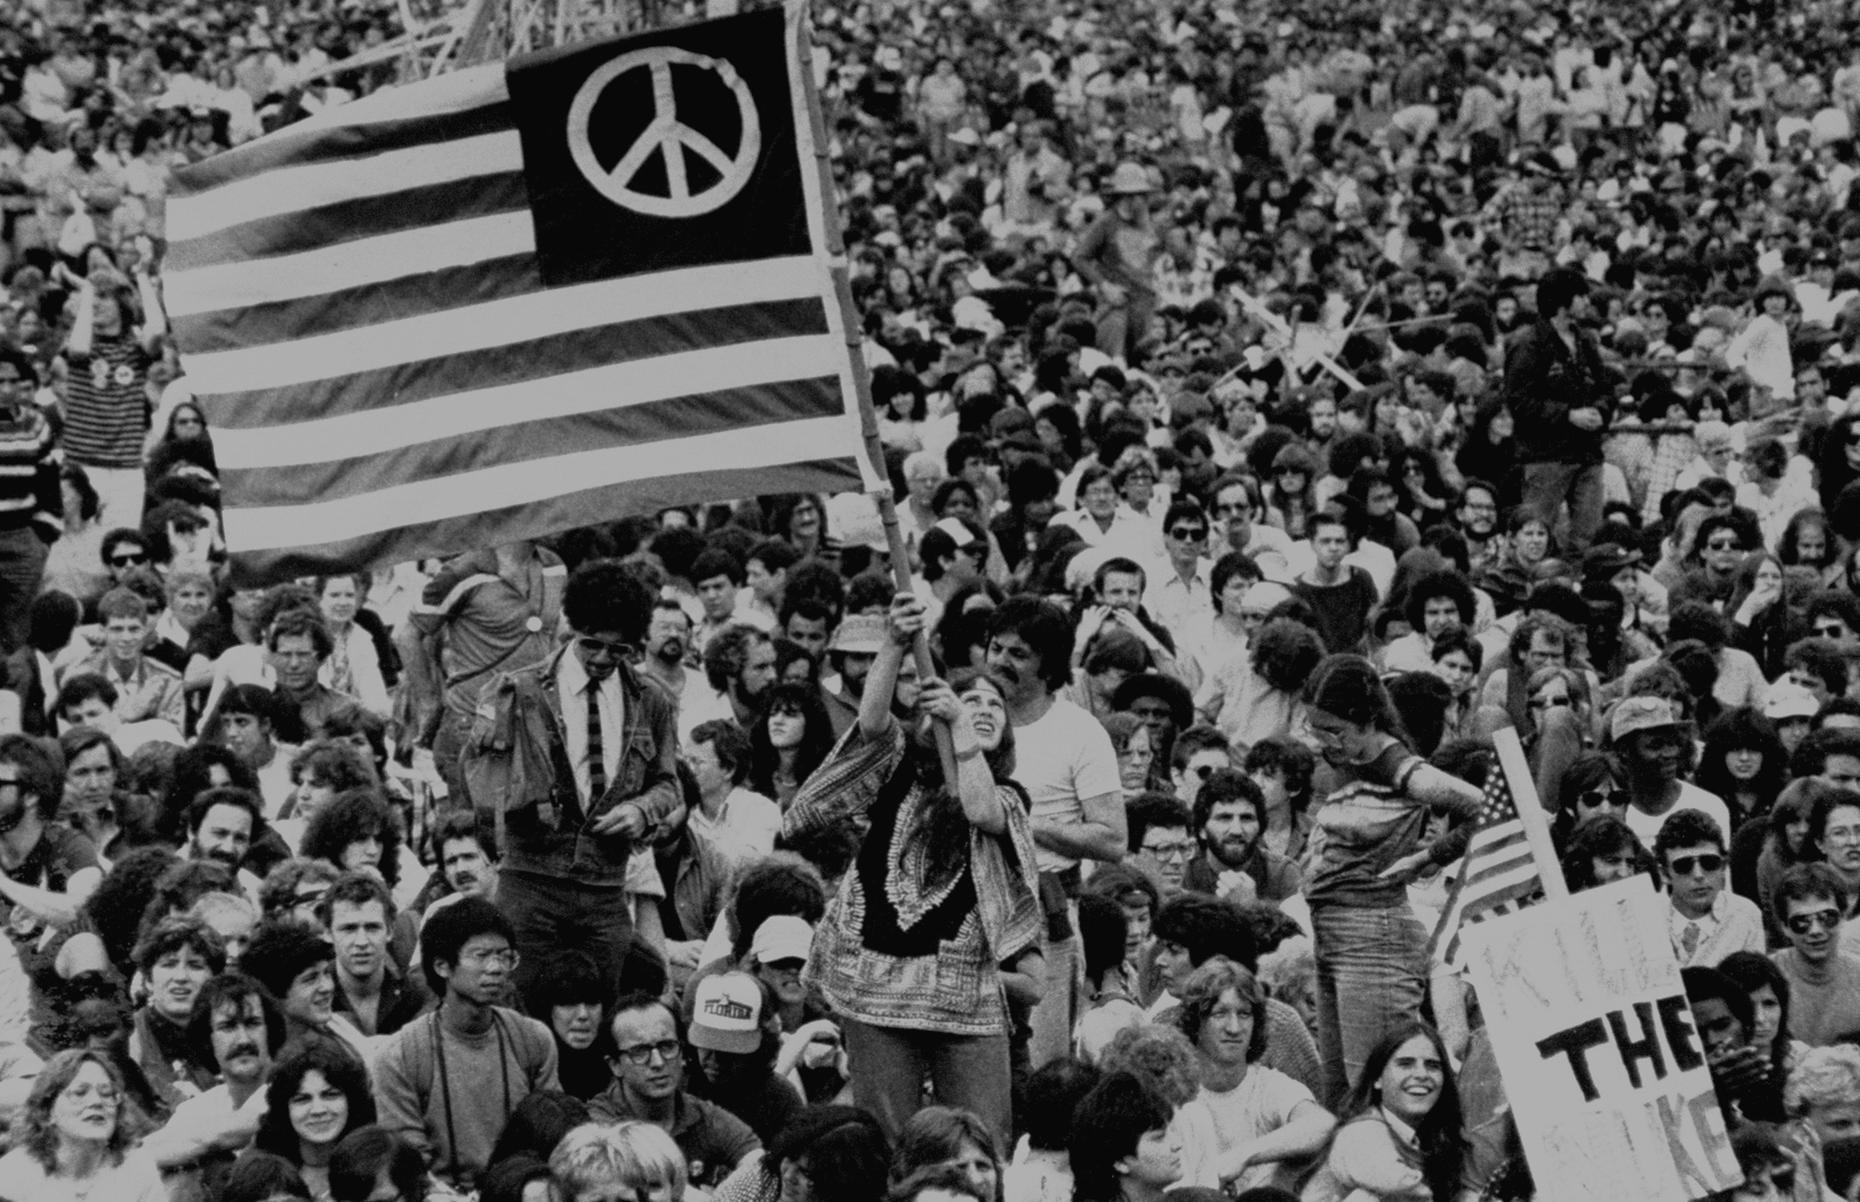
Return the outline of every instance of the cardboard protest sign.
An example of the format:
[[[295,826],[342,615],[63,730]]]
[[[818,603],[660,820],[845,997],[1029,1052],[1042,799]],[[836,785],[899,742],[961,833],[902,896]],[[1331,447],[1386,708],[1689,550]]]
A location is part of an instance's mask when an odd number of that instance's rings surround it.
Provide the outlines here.
[[[1538,1189],[1538,1202],[1687,1202],[1742,1182],[1666,929],[1665,907],[1644,876],[1624,881],[1472,926],[1463,935],[1467,973],[1478,993],[1506,1091]]]

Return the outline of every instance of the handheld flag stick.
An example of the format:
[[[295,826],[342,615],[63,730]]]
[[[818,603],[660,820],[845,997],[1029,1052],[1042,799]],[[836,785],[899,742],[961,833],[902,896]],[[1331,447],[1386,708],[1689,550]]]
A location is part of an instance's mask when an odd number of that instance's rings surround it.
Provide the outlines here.
[[[882,481],[886,478],[867,368],[863,358],[861,324],[852,305],[844,243],[834,191],[832,171],[826,157],[826,132],[813,73],[810,25],[806,0],[788,0],[788,20],[798,25],[797,80],[805,99],[808,119],[805,132],[810,144],[806,149],[819,182],[818,191],[841,329],[847,346],[861,430],[872,477]],[[877,502],[897,592],[911,592],[910,564],[889,483],[881,483],[868,490]],[[958,776],[950,729],[940,722],[932,724],[945,781],[953,788]],[[912,651],[920,679],[931,679],[935,673],[926,632],[919,632]]]

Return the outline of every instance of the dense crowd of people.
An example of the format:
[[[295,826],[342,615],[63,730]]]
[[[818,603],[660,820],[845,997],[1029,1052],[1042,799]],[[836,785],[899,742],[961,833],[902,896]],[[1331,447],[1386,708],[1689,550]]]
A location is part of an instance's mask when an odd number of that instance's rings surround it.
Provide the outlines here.
[[[166,172],[396,81],[404,59],[342,60],[388,42],[427,6],[83,6],[12,6],[0,46],[0,1016],[0,1198],[15,1202],[420,1202],[1159,1202],[1467,1202],[1535,1197],[1483,1015],[1442,935],[1503,730],[1517,734],[1570,891],[1646,876],[1658,897],[1744,1184],[1726,1202],[1860,1198],[1860,358],[1860,72],[1854,15],[1832,3],[1532,7],[1205,0],[1141,9],[1097,3],[821,6],[813,41],[875,418],[896,514],[863,493],[725,499],[426,561],[246,588],[227,573],[213,437],[163,313]]]

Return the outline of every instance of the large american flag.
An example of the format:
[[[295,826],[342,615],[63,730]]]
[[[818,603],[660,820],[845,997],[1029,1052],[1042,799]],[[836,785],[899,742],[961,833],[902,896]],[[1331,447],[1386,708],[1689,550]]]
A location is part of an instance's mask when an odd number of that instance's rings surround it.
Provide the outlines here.
[[[1461,935],[1466,926],[1531,905],[1543,891],[1543,883],[1532,854],[1511,787],[1500,760],[1495,756],[1488,768],[1477,825],[1466,852],[1457,867],[1457,874],[1430,943],[1438,961],[1459,968],[1461,961]]]
[[[374,94],[175,173],[164,292],[187,378],[211,425],[224,488],[226,537],[240,578],[257,581],[446,554],[687,503],[776,492],[837,490],[876,482],[862,446],[843,305],[845,276],[829,245],[798,5],[533,55]]]

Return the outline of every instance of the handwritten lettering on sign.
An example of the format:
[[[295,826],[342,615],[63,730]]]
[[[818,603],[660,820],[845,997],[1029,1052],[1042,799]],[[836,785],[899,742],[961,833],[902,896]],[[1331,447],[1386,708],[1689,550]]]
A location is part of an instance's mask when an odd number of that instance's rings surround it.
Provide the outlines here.
[[[1664,905],[1642,877],[1478,924],[1466,934],[1467,969],[1487,1018],[1493,1048],[1542,1202],[1689,1202],[1741,1182],[1666,929]]]

